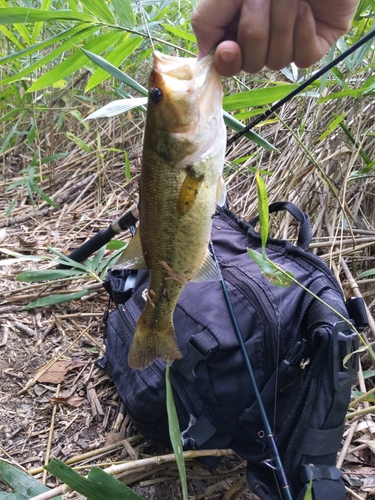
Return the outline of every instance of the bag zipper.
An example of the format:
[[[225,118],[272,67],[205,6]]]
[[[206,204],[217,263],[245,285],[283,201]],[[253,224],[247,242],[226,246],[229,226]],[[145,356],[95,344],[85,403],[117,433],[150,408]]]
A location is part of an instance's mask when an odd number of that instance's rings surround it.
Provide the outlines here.
[[[254,306],[256,311],[261,319],[266,334],[268,329],[271,334],[271,343],[273,350],[273,360],[268,361],[270,366],[275,366],[278,360],[279,342],[279,337],[276,332],[279,330],[280,321],[277,317],[275,309],[261,285],[248,274],[233,267],[222,268],[223,276],[229,284],[238,288],[247,300]],[[269,360],[268,356],[265,356],[265,361]],[[253,284],[249,287],[249,280]],[[269,366],[265,371],[269,372]]]

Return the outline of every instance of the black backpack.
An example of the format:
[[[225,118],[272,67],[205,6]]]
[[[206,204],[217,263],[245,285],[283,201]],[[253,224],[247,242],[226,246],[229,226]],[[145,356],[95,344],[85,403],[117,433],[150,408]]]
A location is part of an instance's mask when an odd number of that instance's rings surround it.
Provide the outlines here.
[[[352,299],[345,304],[341,290],[331,271],[321,259],[307,252],[311,237],[310,218],[291,203],[281,202],[270,205],[270,213],[286,209],[301,223],[297,244],[274,239],[267,241],[267,255],[273,262],[290,271],[303,288],[296,284],[284,288],[272,284],[248,255],[247,248],[261,251],[261,237],[254,229],[258,217],[245,224],[226,208],[218,211],[213,218],[212,241],[265,408],[270,421],[293,499],[302,500],[311,478],[314,500],[345,500],[346,494],[340,471],[334,466],[342,438],[345,416],[350,397],[351,385],[356,380],[357,358],[355,353],[345,365],[342,360],[357,349],[357,334],[334,311],[346,318],[350,316],[358,329],[367,323],[361,299]],[[174,323],[179,346],[185,357],[172,363],[170,375],[185,449],[231,448],[247,461],[247,479],[250,489],[262,499],[273,500],[283,497],[275,478],[273,458],[259,409],[233,326],[220,282],[188,283],[183,291],[174,314]],[[106,337],[106,355],[110,373],[132,421],[140,432],[157,443],[170,444],[165,400],[165,362],[158,360],[142,371],[130,369],[127,364],[127,355],[137,320],[144,306],[148,283],[148,272],[116,270],[109,273],[105,286],[117,308],[107,316]],[[319,297],[323,304],[304,289]]]

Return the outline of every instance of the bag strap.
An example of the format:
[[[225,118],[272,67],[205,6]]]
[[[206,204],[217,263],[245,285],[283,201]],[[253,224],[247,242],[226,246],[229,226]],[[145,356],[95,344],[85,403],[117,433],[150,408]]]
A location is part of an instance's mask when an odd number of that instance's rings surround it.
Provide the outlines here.
[[[281,201],[283,202],[276,202],[269,205],[269,213],[279,212],[285,210],[289,212],[301,225],[299,230],[297,242],[297,246],[303,249],[303,250],[307,250],[311,241],[312,237],[312,232],[310,224],[310,217],[304,212],[291,202]],[[259,222],[259,215],[258,215],[249,221],[249,230],[250,234],[254,237],[260,238],[260,235],[254,229],[255,225]]]

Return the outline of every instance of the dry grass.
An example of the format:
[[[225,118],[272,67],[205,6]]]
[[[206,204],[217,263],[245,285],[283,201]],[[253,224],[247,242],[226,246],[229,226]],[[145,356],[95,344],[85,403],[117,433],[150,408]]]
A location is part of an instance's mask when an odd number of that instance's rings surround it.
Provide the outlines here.
[[[2,336],[0,340],[0,433],[1,437],[0,457],[42,476],[38,469],[51,457],[69,459],[77,465],[143,458],[156,453],[168,453],[137,436],[124,412],[112,383],[94,364],[100,353],[103,329],[101,318],[107,304],[106,294],[96,284],[79,281],[27,285],[16,282],[13,278],[24,268],[19,264],[1,267],[1,286]],[[318,139],[335,114],[348,110],[346,122],[357,142],[371,159],[375,157],[375,138],[366,134],[373,126],[372,99],[333,101],[317,107],[316,99],[299,98],[283,108],[278,122],[263,125],[256,130],[279,149],[278,154],[260,150],[244,138],[228,150],[227,162],[255,153],[254,157],[241,165],[227,170],[228,204],[240,216],[246,219],[257,213],[255,182],[249,167],[261,167],[271,174],[265,177],[270,201],[290,200],[310,214],[313,228],[312,251],[322,256],[334,271],[347,296],[360,293],[365,299],[371,314],[375,306],[374,293],[375,279],[357,279],[359,272],[375,267],[375,231],[374,178],[350,180],[351,173],[362,170],[364,163],[358,151],[339,128],[323,141]],[[63,128],[58,134],[46,120],[39,128],[41,158],[56,151],[69,151],[64,159],[43,166],[44,179],[39,185],[62,209],[56,210],[37,197],[35,206],[31,206],[25,187],[8,187],[23,176],[19,171],[28,165],[33,153],[21,140],[2,161],[0,216],[0,243],[3,249],[34,255],[50,255],[48,245],[68,253],[126,211],[136,198],[143,124],[142,116],[133,115],[131,120],[122,117],[90,124],[89,132],[72,119],[63,125],[93,149],[87,154],[73,143],[67,143]],[[356,402],[349,412],[367,408],[368,413],[348,419],[344,444],[339,460],[355,498],[371,499],[375,497],[373,421],[372,402]],[[189,486],[193,499],[245,500],[253,498],[243,480],[244,464],[236,457],[228,457],[216,472],[194,462],[188,465]],[[164,464],[156,467],[143,466],[127,472],[126,481],[147,499],[180,498],[175,466]],[[59,385],[60,397],[67,398],[64,405],[50,402],[58,383],[38,381],[27,386],[38,368],[58,358],[82,363],[71,367]],[[23,311],[22,306],[42,295],[80,289],[92,284],[92,294],[81,300],[39,310]],[[272,236],[295,239],[296,228],[289,216],[272,222]],[[373,388],[372,377],[364,379],[362,372],[374,368],[371,356],[363,354],[358,389],[364,393]],[[131,179],[124,183],[124,155],[109,148],[127,151],[131,162]],[[20,189],[24,189],[10,217],[5,217],[5,211]],[[375,328],[374,321],[364,335],[370,343],[374,341]],[[91,458],[80,456],[90,450],[98,450]],[[43,476],[49,486],[55,486],[54,478]],[[101,151],[97,151],[97,131],[101,137]],[[52,264],[38,264],[38,268],[51,268]],[[28,269],[35,268],[35,264],[26,263]]]

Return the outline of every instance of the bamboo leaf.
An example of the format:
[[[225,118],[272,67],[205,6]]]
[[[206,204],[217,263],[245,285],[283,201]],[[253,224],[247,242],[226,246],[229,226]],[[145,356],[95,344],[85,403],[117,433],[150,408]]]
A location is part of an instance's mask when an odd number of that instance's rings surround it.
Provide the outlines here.
[[[74,135],[74,134],[70,132],[66,132],[66,137],[70,140],[74,142],[76,144],[84,151],[87,153],[91,153],[91,149],[89,145],[88,145],[80,138]]]
[[[109,250],[118,250],[122,249],[123,250],[126,245],[126,243],[122,241],[114,239],[113,239],[106,245],[106,249]]]
[[[169,433],[172,445],[173,451],[175,455],[180,478],[182,486],[183,500],[188,500],[188,494],[186,478],[186,472],[180,430],[176,408],[174,403],[172,387],[170,381],[170,364],[168,360],[166,364],[166,400],[168,419]]]
[[[312,491],[312,479],[310,479],[305,495],[303,500],[313,500]]]
[[[93,258],[87,261],[88,262],[90,262],[92,269],[95,272],[100,263],[103,258],[106,247],[104,246],[98,250]]]
[[[87,478],[82,476],[60,460],[54,458],[45,468],[49,472],[73,489],[90,500],[116,499],[117,500],[142,500],[142,498],[121,482],[111,476],[97,467],[92,468]]]
[[[112,117],[126,112],[132,109],[139,107],[143,107],[143,105],[147,104],[147,98],[143,97],[141,98],[124,99],[113,101],[111,102],[87,116],[85,120],[92,119],[96,119],[102,117]]]
[[[223,102],[223,107],[225,111],[231,111],[250,107],[254,107],[273,103],[281,99],[297,88],[298,88],[298,84],[289,84],[287,85],[282,85],[247,91],[224,97]]]
[[[27,310],[40,307],[45,307],[70,301],[79,299],[84,296],[90,293],[88,290],[85,289],[78,292],[62,294],[56,294],[40,298],[35,301],[31,302],[22,308],[22,310]]]
[[[18,124],[20,120],[17,120],[17,122],[11,129],[3,142],[2,146],[0,149],[0,154],[7,150],[6,149],[9,143],[15,134],[17,130]]]
[[[136,50],[143,40],[143,38],[139,36],[134,36],[129,39],[129,33],[124,36],[126,37],[125,41],[119,44],[112,52],[107,55],[106,60],[110,63],[117,67]],[[87,84],[85,91],[87,91],[93,88],[101,83],[110,77],[110,74],[105,70],[99,67],[90,78]]]
[[[268,150],[278,152],[278,149],[266,140],[254,132],[253,131],[249,131],[244,135],[258,145]],[[225,124],[236,132],[242,131],[245,127],[242,122],[238,121],[231,115],[225,111],[223,113]]]
[[[15,30],[19,33],[20,37],[21,38],[22,38],[25,43],[25,44],[29,45],[31,44],[31,40],[29,32],[27,27],[23,24],[15,24],[14,26]],[[0,9],[3,8],[9,8],[9,6],[6,0],[0,0]]]
[[[27,55],[54,44],[66,38],[66,41],[44,57],[40,58],[34,63],[22,70],[0,82],[2,84],[11,83],[19,80],[24,76],[37,69],[46,65],[47,63],[56,58],[62,53],[72,48],[75,44],[79,44],[81,40],[96,32],[101,27],[97,26],[93,26],[81,25],[81,26],[65,31],[61,34],[55,37],[53,37],[44,42],[35,45],[24,50],[0,59],[0,63],[4,63],[16,58],[20,58],[25,55]]]
[[[367,173],[372,167],[372,163],[373,163],[369,157],[363,149],[357,142],[350,131],[343,122],[342,120],[339,124],[339,125],[349,139],[352,143],[358,150],[365,162],[367,166],[363,169],[362,169],[361,173]],[[352,177],[354,173],[353,171],[350,175],[350,177]]]
[[[19,7],[10,7],[6,8],[0,8],[0,24],[9,25],[17,23],[31,23],[47,21],[72,21],[87,22],[91,23],[95,21],[95,18],[90,15],[80,12],[75,12],[68,10],[63,10],[51,11],[38,9]]]
[[[81,0],[81,3],[98,19],[108,24],[115,24],[115,20],[113,15],[111,11],[104,0]]]
[[[29,182],[29,185],[32,191],[36,193],[45,201],[51,206],[52,206],[56,209],[57,209],[61,208],[50,198],[33,182]]]
[[[350,89],[335,93],[332,93],[326,96],[322,97],[318,100],[318,104],[320,104],[330,100],[339,99],[346,97],[351,97],[355,98],[362,94],[364,91],[364,89]]]
[[[125,178],[126,182],[129,182],[131,178],[131,171],[129,157],[127,152],[125,152],[125,167],[124,165],[125,173]]]
[[[6,265],[10,265],[26,261],[34,261],[39,262],[43,260],[51,260],[47,257],[43,257],[30,255],[24,255],[18,252],[13,251],[6,248],[0,248],[0,253],[2,254],[11,256],[13,258],[0,260],[0,266]]]
[[[318,139],[321,141],[330,135],[340,124],[344,119],[347,113],[345,112],[344,112],[332,120]]]
[[[261,254],[254,250],[249,248],[247,251],[250,258],[258,265],[261,270],[263,275],[275,286],[287,287],[293,284],[294,277],[292,273],[288,271],[283,271],[275,264],[268,258],[265,260]]]
[[[19,193],[12,201],[9,206],[7,210],[6,211],[5,216],[8,217],[13,211],[16,205],[19,195]]]
[[[3,493],[3,498],[8,500],[15,499],[20,500],[18,499],[26,500],[32,497],[49,491],[49,488],[28,474],[4,461],[0,461],[0,480],[7,484],[14,490],[15,494],[11,494]],[[61,496],[59,496],[57,500],[61,500]]]
[[[62,260],[57,262],[57,263],[72,267],[73,268],[79,269],[85,272],[89,272],[86,266],[71,259],[57,250],[51,247],[47,247],[49,251],[50,251],[56,255]]]
[[[112,0],[111,2],[118,17],[121,22],[126,28],[131,29],[134,27],[135,21],[135,17],[133,9],[131,0]]]
[[[115,78],[129,86],[143,95],[147,96],[148,92],[146,88],[142,86],[137,82],[117,68],[102,57],[98,55],[93,53],[86,49],[81,49],[84,54],[100,67],[106,71]]]
[[[22,495],[14,493],[5,493],[7,492],[0,491],[0,500],[28,500],[28,498]]]
[[[51,270],[45,270],[23,271],[15,277],[16,281],[33,283],[36,282],[42,282],[52,280],[67,278],[73,276],[78,275],[82,276],[83,272],[79,270],[69,269],[55,269]]]
[[[192,34],[180,29],[173,26],[171,26],[167,24],[162,24],[165,30],[180,38],[181,38],[190,42],[196,43],[196,37]]]
[[[0,25],[0,31],[17,47],[22,50],[23,48],[24,50],[24,45],[14,33],[4,26]],[[0,62],[1,60],[3,58],[0,58]]]
[[[44,74],[33,83],[27,92],[33,92],[47,87],[85,66],[86,58],[79,50],[65,59],[62,63],[56,66],[51,70]],[[87,44],[87,48],[99,52],[103,52],[117,42],[122,35],[122,33],[117,31],[109,31],[111,32],[104,33],[95,38],[94,40]]]
[[[111,243],[123,243],[123,245],[119,246],[113,245],[114,252],[110,255],[101,261],[97,268],[97,272],[103,280],[108,269],[108,268],[113,267],[121,256],[123,252],[126,245],[125,243],[117,240],[113,240],[107,244],[106,248],[110,250],[112,246]]]
[[[35,23],[33,27],[31,39],[31,43],[34,44],[38,38],[43,26],[43,22],[38,22],[40,23]],[[41,5],[40,8],[42,10],[50,10],[51,4],[52,4],[52,0],[43,0]]]
[[[87,479],[91,482],[96,489],[99,486],[105,496],[101,498],[109,498],[119,500],[143,500],[142,497],[137,494],[124,484],[111,476],[99,468],[95,467],[90,470],[90,472]]]
[[[44,468],[49,472],[55,476],[61,481],[66,484],[71,488],[76,491],[90,500],[101,500],[103,497],[101,497],[102,493],[97,486],[95,489],[91,483],[85,478],[65,464],[59,460],[53,458],[50,463]],[[104,498],[108,498],[106,494]]]
[[[375,268],[371,269],[361,272],[358,276],[359,279],[364,278],[375,275]]]
[[[259,215],[260,229],[262,245],[262,253],[263,259],[267,259],[265,247],[267,242],[268,237],[269,219],[268,198],[267,193],[266,186],[263,180],[260,176],[259,169],[256,172],[256,181],[257,189],[258,205]]]
[[[68,0],[68,3],[71,10],[77,12],[79,11],[79,9],[77,5],[74,0]]]

